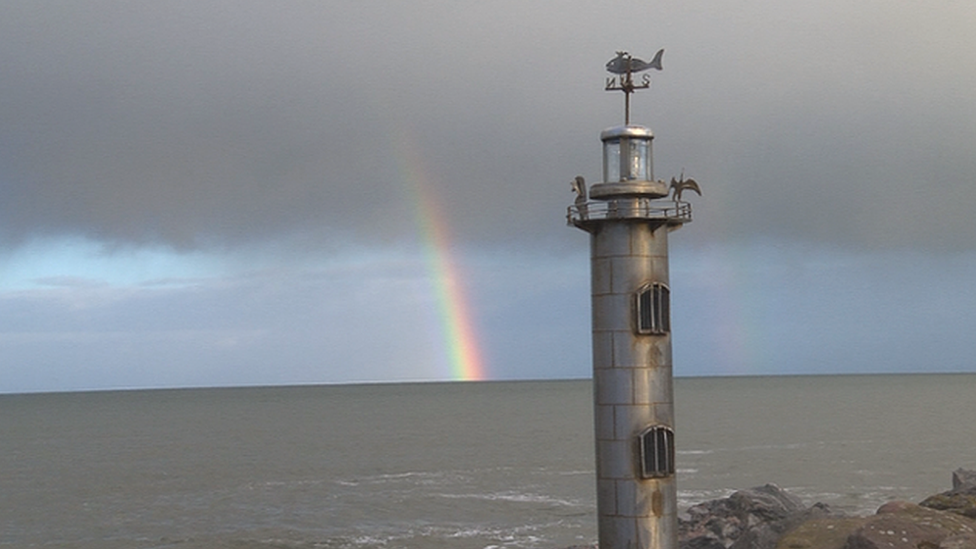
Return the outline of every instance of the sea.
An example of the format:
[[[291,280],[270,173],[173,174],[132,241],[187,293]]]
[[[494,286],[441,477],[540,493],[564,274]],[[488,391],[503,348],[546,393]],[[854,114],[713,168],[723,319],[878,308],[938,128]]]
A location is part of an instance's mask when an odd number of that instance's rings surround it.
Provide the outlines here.
[[[557,548],[595,543],[596,535],[591,383],[587,380],[350,385],[121,391],[0,395],[0,548],[70,548],[85,549],[320,548],[324,549]],[[914,501],[950,488],[952,471],[960,467],[976,469],[976,374],[677,378],[675,384],[679,508],[772,482],[810,503],[822,502],[839,511],[865,515],[892,498]]]

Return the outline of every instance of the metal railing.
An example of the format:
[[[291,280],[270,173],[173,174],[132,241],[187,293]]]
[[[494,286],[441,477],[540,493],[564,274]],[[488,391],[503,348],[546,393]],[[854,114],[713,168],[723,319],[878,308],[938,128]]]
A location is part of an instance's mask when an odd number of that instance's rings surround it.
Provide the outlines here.
[[[678,224],[692,221],[691,204],[683,201],[655,201],[645,198],[621,199],[605,201],[591,201],[569,206],[567,210],[567,225],[578,225],[593,221],[599,221],[611,219],[637,219],[660,220]]]

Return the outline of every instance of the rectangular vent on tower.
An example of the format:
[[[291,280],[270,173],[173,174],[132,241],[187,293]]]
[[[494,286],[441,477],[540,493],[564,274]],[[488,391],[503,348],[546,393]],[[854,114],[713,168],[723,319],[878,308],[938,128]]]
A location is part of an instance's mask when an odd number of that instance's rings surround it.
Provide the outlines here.
[[[641,460],[641,477],[646,478],[658,478],[670,476],[675,473],[675,459],[674,436],[673,430],[665,426],[654,426],[643,432],[639,437]]]
[[[664,334],[670,332],[670,315],[669,290],[667,286],[658,283],[654,283],[643,288],[637,295],[637,332],[641,334]]]

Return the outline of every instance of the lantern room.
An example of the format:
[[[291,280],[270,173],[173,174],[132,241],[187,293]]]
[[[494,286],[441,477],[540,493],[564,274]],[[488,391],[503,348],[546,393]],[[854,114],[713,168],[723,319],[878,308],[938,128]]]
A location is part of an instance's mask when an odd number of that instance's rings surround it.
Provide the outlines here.
[[[590,196],[595,199],[623,196],[640,196],[652,198],[662,197],[668,194],[667,185],[662,181],[655,181],[653,175],[653,160],[652,147],[653,133],[649,128],[636,125],[628,125],[610,128],[600,133],[603,144],[603,182],[592,187]]]

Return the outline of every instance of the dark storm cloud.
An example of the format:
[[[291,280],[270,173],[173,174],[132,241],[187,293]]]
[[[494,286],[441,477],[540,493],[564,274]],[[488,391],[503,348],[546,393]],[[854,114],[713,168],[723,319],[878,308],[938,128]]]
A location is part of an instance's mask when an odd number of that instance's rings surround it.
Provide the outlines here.
[[[774,236],[868,247],[907,245],[969,249],[976,236],[970,210],[976,196],[972,143],[976,142],[976,61],[967,53],[975,14],[967,4],[905,5],[829,2],[788,6],[773,2],[723,3],[552,2],[470,3],[311,2],[61,3],[5,3],[0,25],[0,241],[13,245],[38,235],[81,234],[111,243],[153,243],[185,248],[231,245],[303,234],[314,240],[328,234],[374,241],[413,231],[403,165],[392,145],[398,139],[412,140],[460,238],[477,241],[572,239],[559,224],[574,174],[598,178],[600,129],[620,122],[621,98],[602,92],[603,63],[622,47],[643,56],[665,46],[664,70],[635,102],[635,119],[655,128],[659,178],[685,171],[703,182],[707,195],[698,202],[696,238]]]

